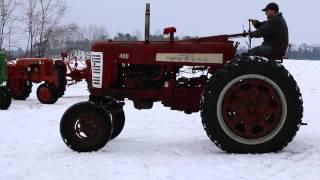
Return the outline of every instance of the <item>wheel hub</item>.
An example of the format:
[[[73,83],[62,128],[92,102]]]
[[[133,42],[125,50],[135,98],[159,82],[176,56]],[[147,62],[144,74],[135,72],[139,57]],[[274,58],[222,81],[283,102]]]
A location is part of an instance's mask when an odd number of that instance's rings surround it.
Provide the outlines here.
[[[271,83],[257,75],[250,78],[246,78],[240,79],[231,83],[224,93],[224,95],[221,101],[221,114],[223,121],[223,125],[233,134],[241,139],[245,139],[249,141],[255,140],[267,137],[278,128],[283,118],[283,97],[279,94],[279,90]]]
[[[50,91],[47,87],[44,87],[40,89],[39,92],[39,96],[42,100],[46,102],[50,101],[50,100],[52,96],[52,95]]]
[[[98,133],[99,126],[94,118],[94,117],[87,115],[83,115],[76,121],[75,126],[75,131],[77,136],[82,139],[92,139],[96,137]]]

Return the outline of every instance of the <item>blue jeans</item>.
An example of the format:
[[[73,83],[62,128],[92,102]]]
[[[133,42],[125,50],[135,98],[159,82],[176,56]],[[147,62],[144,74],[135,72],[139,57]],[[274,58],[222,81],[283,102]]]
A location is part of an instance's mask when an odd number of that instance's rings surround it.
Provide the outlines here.
[[[271,46],[265,45],[260,45],[262,46],[258,46],[254,48],[250,49],[249,50],[247,54],[249,56],[256,56],[271,57],[275,56],[275,54],[276,54],[274,50]]]

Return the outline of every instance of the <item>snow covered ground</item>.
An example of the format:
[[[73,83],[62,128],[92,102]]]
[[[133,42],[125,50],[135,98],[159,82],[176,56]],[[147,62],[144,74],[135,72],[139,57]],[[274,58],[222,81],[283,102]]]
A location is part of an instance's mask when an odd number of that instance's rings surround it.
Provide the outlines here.
[[[295,139],[283,152],[275,154],[253,155],[234,155],[226,154],[217,148],[207,137],[202,127],[199,114],[187,115],[180,112],[171,111],[157,103],[152,110],[139,111],[134,109],[132,103],[128,102],[125,107],[126,117],[126,126],[122,134],[115,140],[109,143],[100,152],[79,154],[68,149],[60,138],[59,129],[60,118],[65,110],[74,103],[87,100],[86,84],[82,83],[68,88],[65,96],[54,105],[43,105],[38,102],[34,92],[27,101],[14,101],[9,111],[0,111],[0,180],[51,180],[90,179],[100,180],[134,179],[139,180],[162,179],[166,180],[177,179],[228,179],[232,180],[239,179],[250,179],[254,180],[273,179],[277,180],[286,179],[299,179],[316,180],[320,179],[320,109],[319,105],[320,99],[320,61],[287,61],[285,65],[295,77],[299,84],[303,94],[305,111],[303,121],[310,125],[302,127]]]

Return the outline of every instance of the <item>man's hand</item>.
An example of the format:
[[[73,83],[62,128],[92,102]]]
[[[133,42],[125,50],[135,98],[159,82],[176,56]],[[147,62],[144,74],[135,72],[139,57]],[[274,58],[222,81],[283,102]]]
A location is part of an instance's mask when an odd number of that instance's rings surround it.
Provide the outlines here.
[[[253,32],[251,32],[247,35],[251,38],[254,38],[254,36]]]
[[[249,19],[250,23],[251,21],[253,25],[255,26],[260,22],[258,20],[254,19]]]

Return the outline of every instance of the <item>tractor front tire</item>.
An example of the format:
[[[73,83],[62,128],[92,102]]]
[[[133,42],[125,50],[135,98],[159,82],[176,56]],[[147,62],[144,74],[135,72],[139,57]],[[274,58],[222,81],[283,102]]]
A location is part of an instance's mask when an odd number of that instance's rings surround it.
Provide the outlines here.
[[[112,133],[112,125],[110,117],[104,110],[96,106],[93,102],[87,101],[89,102],[84,102],[78,103],[70,107],[64,114],[61,120],[60,125],[60,132],[63,140],[66,145],[73,150],[79,152],[89,152],[96,151],[102,148],[106,145],[110,138]]]
[[[112,134],[110,138],[110,140],[112,140],[119,136],[123,130],[125,125],[125,114],[123,109],[123,105],[121,104],[117,101],[113,99],[111,101],[110,99],[104,102],[105,103],[104,110],[109,117],[111,117],[112,127],[113,129]]]
[[[7,110],[10,106],[12,101],[12,97],[10,91],[5,87],[0,87],[0,110]]]
[[[57,90],[55,86],[50,84],[44,83],[39,86],[37,90],[37,97],[39,101],[43,104],[53,104],[57,102],[59,97],[58,96]]]
[[[258,57],[242,57],[241,59],[232,61],[216,71],[210,79],[201,99],[201,113],[203,126],[209,138],[221,149],[229,153],[265,153],[281,151],[288,143],[292,141],[298,130],[302,122],[303,112],[303,105],[302,96],[296,82],[290,73],[280,64],[274,61],[270,61],[264,58]]]
[[[29,97],[32,90],[32,82],[24,80],[8,80],[7,85],[11,92],[13,99],[18,100],[25,100]]]
[[[119,112],[115,112],[111,113],[110,114],[111,117],[113,130],[110,140],[112,140],[119,136],[123,129],[125,125],[125,114],[122,108]]]

